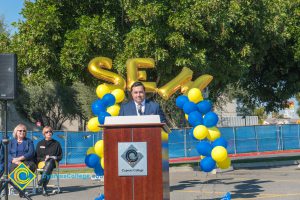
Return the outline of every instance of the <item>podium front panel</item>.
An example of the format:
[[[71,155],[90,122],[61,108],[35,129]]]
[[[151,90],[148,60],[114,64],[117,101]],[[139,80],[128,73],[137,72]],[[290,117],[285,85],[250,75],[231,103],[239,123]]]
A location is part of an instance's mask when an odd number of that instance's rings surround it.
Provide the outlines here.
[[[163,167],[163,156],[161,136],[161,127],[126,127],[122,128],[118,127],[119,128],[110,128],[104,129],[104,161],[105,165],[104,174],[104,192],[106,200],[140,200],[153,199],[157,200],[162,199],[169,199],[169,187],[168,164]],[[147,176],[118,176],[118,142],[147,142]],[[168,187],[166,192],[164,191],[164,187]]]
[[[104,189],[105,199],[112,200],[116,199],[122,200],[126,200],[133,199],[133,192],[132,187],[133,181],[132,177],[124,177],[126,176],[120,177],[118,175],[118,141],[127,142],[131,142],[132,140],[131,133],[131,129],[105,129],[104,132]]]

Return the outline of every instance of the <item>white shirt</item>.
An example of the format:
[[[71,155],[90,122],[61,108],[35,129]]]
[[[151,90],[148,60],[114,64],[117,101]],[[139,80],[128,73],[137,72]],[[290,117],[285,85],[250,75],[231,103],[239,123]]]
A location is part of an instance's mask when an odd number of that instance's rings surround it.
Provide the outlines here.
[[[141,101],[141,110],[143,114],[145,111],[145,99],[142,103]],[[139,112],[138,111],[138,103],[137,103],[134,101],[136,108],[137,115],[140,116]]]

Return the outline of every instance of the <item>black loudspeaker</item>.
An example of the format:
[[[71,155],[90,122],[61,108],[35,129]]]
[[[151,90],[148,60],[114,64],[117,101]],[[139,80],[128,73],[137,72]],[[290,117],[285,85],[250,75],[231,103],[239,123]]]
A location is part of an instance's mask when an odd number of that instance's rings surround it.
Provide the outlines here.
[[[17,77],[16,74],[17,58],[16,54],[0,54],[0,100],[13,100],[16,96],[16,81]]]

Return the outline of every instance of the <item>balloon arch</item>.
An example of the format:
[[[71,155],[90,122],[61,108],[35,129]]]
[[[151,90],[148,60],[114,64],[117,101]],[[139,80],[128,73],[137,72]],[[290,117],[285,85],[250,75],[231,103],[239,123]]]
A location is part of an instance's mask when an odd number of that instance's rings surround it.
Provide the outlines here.
[[[88,129],[93,132],[98,132],[101,130],[100,125],[104,124],[105,116],[118,116],[120,109],[120,103],[125,99],[125,89],[130,90],[131,85],[136,81],[142,81],[146,89],[146,92],[157,92],[163,99],[168,100],[174,93],[180,89],[181,95],[176,98],[176,106],[184,111],[185,117],[193,128],[190,133],[193,137],[199,141],[196,147],[201,159],[199,165],[201,170],[205,172],[209,172],[218,167],[222,169],[228,168],[231,164],[227,151],[227,141],[221,137],[221,133],[216,126],[218,122],[218,117],[216,113],[212,111],[212,105],[210,101],[203,98],[201,91],[212,81],[213,77],[206,74],[199,77],[194,81],[191,81],[194,72],[185,66],[180,73],[168,83],[157,89],[156,82],[144,82],[147,78],[146,71],[139,69],[155,68],[154,60],[150,58],[138,58],[128,59],[126,63],[127,71],[127,84],[122,76],[107,70],[112,69],[112,59],[105,57],[96,57],[90,61],[88,68],[89,72],[96,78],[112,83],[113,84],[103,83],[96,88],[97,99],[91,105],[92,112],[95,116],[90,119],[87,124]],[[103,140],[98,140],[94,146],[89,148],[86,154],[85,162],[88,167],[93,168],[97,176],[103,176],[104,172],[104,144]],[[168,134],[162,131],[162,140],[168,140]]]

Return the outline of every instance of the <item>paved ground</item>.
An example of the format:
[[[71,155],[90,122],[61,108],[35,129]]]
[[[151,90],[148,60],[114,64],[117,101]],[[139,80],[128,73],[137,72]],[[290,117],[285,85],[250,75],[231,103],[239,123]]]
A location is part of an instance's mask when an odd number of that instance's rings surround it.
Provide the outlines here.
[[[220,172],[215,174],[196,171],[189,167],[172,167],[170,170],[170,180],[171,200],[215,200],[220,199],[226,192],[230,192],[232,199],[238,200],[245,199],[250,200],[254,199],[271,200],[300,200],[300,192],[299,188],[300,182],[300,169],[295,165],[288,166],[273,166],[247,169],[245,168]],[[90,199],[94,200],[96,196],[103,192],[103,182],[87,179],[88,180],[74,179],[69,179],[67,180],[61,180],[62,192],[63,193],[51,195],[50,197],[46,198],[40,195],[35,195],[31,196],[32,200],[43,200],[47,199],[68,200],[82,199],[90,200]],[[9,199],[19,199],[19,196],[9,196]]]

